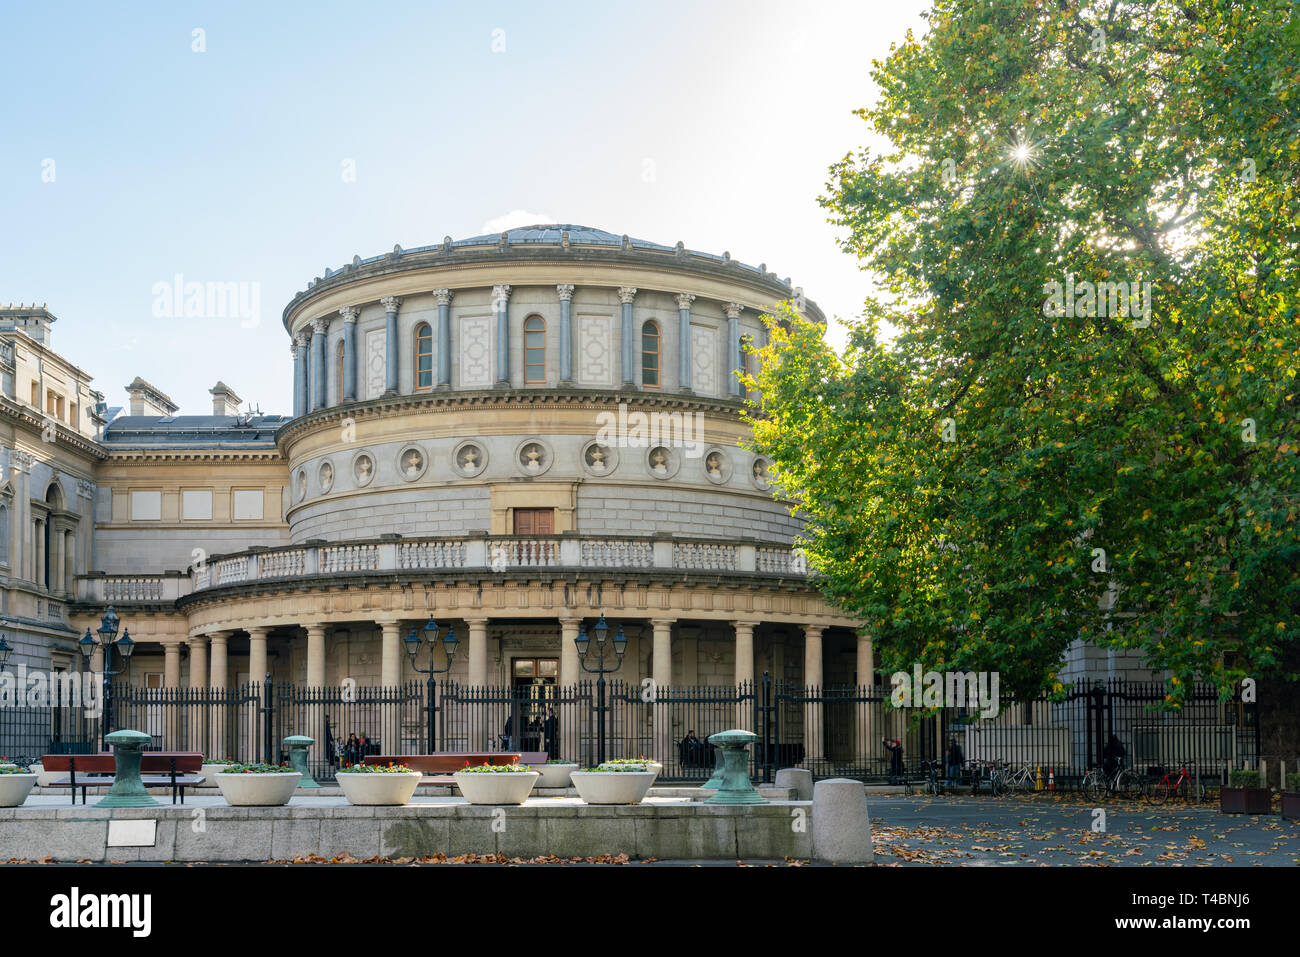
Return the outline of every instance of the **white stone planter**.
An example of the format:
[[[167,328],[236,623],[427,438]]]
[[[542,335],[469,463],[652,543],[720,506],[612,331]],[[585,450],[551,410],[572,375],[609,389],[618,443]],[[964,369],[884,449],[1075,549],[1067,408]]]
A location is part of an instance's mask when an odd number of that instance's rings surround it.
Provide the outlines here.
[[[22,805],[37,782],[37,775],[33,773],[25,774],[8,774],[0,775],[0,807],[17,807]]]
[[[567,788],[571,785],[570,776],[579,766],[575,764],[549,764],[528,765],[532,770],[538,772],[540,776],[535,786],[539,788]]]
[[[200,786],[206,788],[215,788],[218,786],[215,776],[219,773],[223,773],[227,765],[221,764],[210,764],[204,763],[201,767],[200,774],[204,776],[205,780]]]
[[[615,805],[640,804],[657,776],[657,771],[647,771],[594,772],[574,771],[570,779],[584,803],[598,805]]]
[[[37,775],[37,786],[44,788],[49,786],[52,782],[60,777],[66,776],[66,772],[54,772],[46,771],[42,763],[38,762],[28,766],[30,770]]]
[[[336,780],[350,804],[357,806],[403,806],[409,804],[423,775],[419,772],[371,773],[341,772],[336,774]]]
[[[299,772],[285,773],[241,774],[217,773],[215,777],[225,800],[232,806],[285,806],[293,795],[302,776]]]
[[[528,796],[540,776],[538,772],[533,770],[514,772],[478,773],[457,772],[453,777],[462,795],[468,803],[479,805],[521,805]]]

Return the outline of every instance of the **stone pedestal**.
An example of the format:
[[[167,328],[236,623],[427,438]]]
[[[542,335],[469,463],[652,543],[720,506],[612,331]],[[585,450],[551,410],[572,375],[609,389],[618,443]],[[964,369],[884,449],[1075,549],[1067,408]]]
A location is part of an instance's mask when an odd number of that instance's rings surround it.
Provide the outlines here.
[[[813,793],[812,826],[813,859],[847,864],[872,862],[874,856],[865,788],[861,782],[848,779],[829,779],[816,782]]]
[[[811,801],[814,797],[814,783],[811,771],[800,768],[787,768],[776,771],[774,786],[796,789],[798,801]]]
[[[96,807],[154,807],[160,803],[148,794],[141,780],[140,771],[143,747],[153,739],[147,734],[132,730],[121,730],[108,734],[104,739],[106,744],[114,749],[115,769],[114,782],[105,797],[97,803]]]
[[[313,789],[320,787],[309,772],[307,759],[308,749],[316,742],[309,736],[295,735],[283,738],[283,743],[288,752],[289,766],[302,775],[298,788]]]

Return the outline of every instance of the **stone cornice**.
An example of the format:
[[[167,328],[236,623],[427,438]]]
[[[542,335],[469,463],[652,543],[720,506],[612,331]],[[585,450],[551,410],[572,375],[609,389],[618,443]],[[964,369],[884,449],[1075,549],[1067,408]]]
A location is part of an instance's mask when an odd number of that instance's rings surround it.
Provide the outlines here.
[[[101,444],[83,436],[57,420],[53,419],[60,444],[75,450],[95,460],[102,460],[107,457],[107,450]],[[38,434],[44,430],[47,417],[28,406],[16,402],[6,396],[0,395],[0,415],[7,416],[28,427]]]
[[[350,265],[296,294],[285,307],[281,318],[286,330],[291,330],[294,318],[305,312],[311,313],[313,302],[355,282],[414,271],[447,268],[482,268],[489,273],[511,263],[552,263],[559,267],[569,264],[605,263],[661,269],[679,276],[692,274],[749,287],[774,301],[797,298],[796,287],[788,286],[771,273],[761,273],[734,261],[702,257],[692,253],[603,246],[548,244],[512,244],[505,247],[486,245],[449,248],[440,245],[417,252],[404,252],[395,259],[392,254],[368,263]],[[804,299],[804,306],[809,317],[824,324],[825,316],[812,300]],[[681,291],[682,282],[665,283],[663,289],[674,294]],[[447,284],[433,281],[429,288],[441,287]],[[568,281],[561,273],[551,281]],[[490,278],[485,277],[484,286],[496,285]]]
[[[281,426],[276,433],[277,444],[284,455],[288,443],[319,427],[362,415],[391,416],[413,409],[444,407],[564,405],[578,411],[616,409],[621,402],[630,407],[707,413],[738,418],[745,405],[742,399],[715,398],[683,393],[588,389],[529,389],[429,392],[385,397],[333,406],[300,416]]]
[[[260,461],[273,462],[287,465],[278,448],[241,449],[167,448],[134,448],[130,449],[110,449],[104,457],[108,462],[118,463],[126,462],[171,461],[179,462],[202,461]]]

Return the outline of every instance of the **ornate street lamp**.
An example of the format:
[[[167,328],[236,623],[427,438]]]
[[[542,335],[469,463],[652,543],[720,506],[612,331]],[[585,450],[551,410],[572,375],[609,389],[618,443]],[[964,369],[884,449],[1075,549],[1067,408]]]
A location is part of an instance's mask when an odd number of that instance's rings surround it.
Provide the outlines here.
[[[422,637],[414,626],[404,641],[414,671],[427,675],[427,693],[426,702],[428,745],[430,751],[434,751],[435,718],[436,714],[435,695],[435,676],[449,672],[455,655],[458,642],[454,634],[454,628],[449,626],[442,640],[446,661],[446,667],[440,669],[435,667],[435,652],[438,641],[438,626],[432,615],[423,629]],[[427,668],[420,668],[415,661],[421,647],[426,643],[428,647],[429,664]]]
[[[101,627],[97,629],[98,641],[92,635],[89,628],[77,644],[89,666],[97,648],[102,648],[104,657],[101,675],[104,680],[104,719],[101,725],[101,739],[112,731],[113,718],[112,703],[112,678],[126,672],[136,643],[130,638],[129,629],[123,631],[122,638],[118,638],[120,619],[110,604],[101,620]],[[115,647],[122,659],[122,665],[114,670],[112,660]]]
[[[12,653],[12,648],[8,643],[4,633],[0,631],[0,672],[6,668],[7,662]]]
[[[580,664],[585,672],[597,674],[598,764],[605,763],[605,717],[607,708],[605,702],[605,675],[619,670],[626,650],[627,642],[621,623],[611,644],[614,658],[613,664],[606,666],[608,628],[603,612],[598,622],[592,629],[597,659],[594,667],[588,665],[588,652],[592,643],[585,632],[585,624],[580,626],[575,642]]]

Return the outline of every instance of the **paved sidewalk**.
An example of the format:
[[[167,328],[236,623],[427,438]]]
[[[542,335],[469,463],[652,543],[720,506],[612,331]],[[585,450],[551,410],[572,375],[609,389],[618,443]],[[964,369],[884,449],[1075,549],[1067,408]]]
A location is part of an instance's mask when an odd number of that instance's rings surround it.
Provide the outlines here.
[[[1163,807],[1114,801],[1094,806],[1078,798],[1040,795],[1031,797],[923,796],[869,799],[877,864],[889,866],[928,865],[988,866],[1180,866],[1189,867],[1294,866],[1300,863],[1300,821],[1288,821],[1276,816],[1221,815],[1216,806],[1171,804]],[[1094,807],[1105,812],[1104,831],[1093,831]]]

